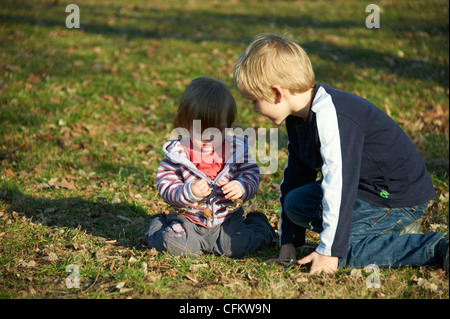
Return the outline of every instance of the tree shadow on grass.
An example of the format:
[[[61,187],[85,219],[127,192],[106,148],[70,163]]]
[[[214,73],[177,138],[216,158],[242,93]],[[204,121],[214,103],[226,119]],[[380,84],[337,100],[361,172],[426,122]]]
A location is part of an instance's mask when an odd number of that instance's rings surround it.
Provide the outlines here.
[[[317,16],[303,13],[294,16],[268,15],[253,13],[237,13],[215,12],[208,10],[185,10],[178,8],[162,9],[142,7],[134,5],[109,4],[80,4],[83,13],[79,31],[88,34],[96,34],[108,37],[121,38],[126,41],[137,39],[143,39],[149,42],[164,39],[177,39],[194,43],[205,41],[213,41],[229,43],[243,48],[249,43],[255,32],[286,29],[297,30],[312,27],[319,30],[343,30],[343,36],[350,36],[347,30],[364,27],[365,12],[361,11],[361,20],[350,19],[324,20]],[[339,59],[339,64],[351,63],[362,68],[381,69],[405,78],[414,78],[435,83],[439,85],[448,86],[448,65],[444,62],[436,62],[419,59],[400,58],[394,54],[383,53],[383,47],[375,48],[346,47],[340,44],[332,44],[321,41],[308,41],[302,44],[309,54],[315,54],[325,60],[331,60],[327,65],[337,64],[332,58]],[[65,5],[56,1],[46,3],[28,2],[29,10],[25,11],[12,5],[6,6],[9,10],[0,17],[6,24],[13,24],[60,28],[65,29]],[[434,37],[448,36],[448,25],[439,20],[432,23],[411,18],[401,22],[395,20],[386,22],[383,28],[388,28],[400,38],[405,37],[406,32],[426,32]],[[316,73],[323,74],[330,78],[329,66],[317,69]],[[443,45],[442,49],[448,51],[448,46]]]
[[[50,199],[42,197],[36,197],[25,195],[16,188],[7,186],[0,189],[0,200],[7,204],[7,211],[12,212],[16,212],[28,218],[35,222],[39,222],[48,227],[56,227],[72,229],[79,228],[92,236],[102,237],[108,240],[116,240],[118,244],[128,248],[146,249],[146,244],[144,240],[144,233],[148,223],[149,215],[147,211],[143,206],[126,203],[112,203],[111,201],[101,197],[97,197],[97,200],[88,200],[77,197],[62,197]],[[162,203],[159,207],[162,213],[166,208]],[[57,192],[56,188],[47,192]]]

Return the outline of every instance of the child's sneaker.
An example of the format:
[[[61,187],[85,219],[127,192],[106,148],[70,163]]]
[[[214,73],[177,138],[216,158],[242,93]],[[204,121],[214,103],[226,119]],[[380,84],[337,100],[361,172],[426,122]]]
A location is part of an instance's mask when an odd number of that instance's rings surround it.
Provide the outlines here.
[[[441,239],[440,239],[436,245],[435,250],[435,256],[437,264],[437,265],[441,267],[444,271],[449,272],[449,235],[447,234]]]

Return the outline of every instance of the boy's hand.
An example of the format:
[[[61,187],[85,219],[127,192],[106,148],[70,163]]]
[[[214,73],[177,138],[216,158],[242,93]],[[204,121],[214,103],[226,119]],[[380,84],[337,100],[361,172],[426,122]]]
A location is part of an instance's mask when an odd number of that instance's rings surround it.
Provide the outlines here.
[[[290,243],[289,244],[285,244],[280,247],[280,251],[279,256],[278,258],[273,258],[266,261],[268,264],[277,263],[281,263],[284,261],[293,259],[292,260],[296,261],[296,249],[294,245],[295,244]]]
[[[221,187],[226,199],[233,200],[241,198],[243,195],[243,191],[241,186],[239,182],[235,181],[232,181],[227,183],[221,180],[217,183],[220,187]]]
[[[322,255],[316,252],[312,252],[312,253],[305,257],[297,261],[298,264],[306,264],[312,262],[309,274],[312,275],[318,275],[322,273],[329,274],[333,274],[337,270],[338,262],[338,257],[328,256]]]
[[[208,182],[204,179],[199,179],[197,180],[191,184],[191,190],[194,196],[195,196],[198,198],[203,198],[207,196],[211,193],[211,189],[208,184]]]

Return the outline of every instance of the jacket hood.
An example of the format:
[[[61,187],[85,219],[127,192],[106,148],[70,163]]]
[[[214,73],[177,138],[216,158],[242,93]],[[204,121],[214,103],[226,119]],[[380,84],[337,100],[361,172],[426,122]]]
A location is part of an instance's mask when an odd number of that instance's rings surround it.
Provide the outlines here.
[[[207,178],[205,174],[199,171],[196,167],[189,159],[190,154],[186,154],[186,149],[189,149],[190,145],[190,137],[185,137],[183,138],[169,141],[164,144],[162,149],[164,153],[173,163],[180,164],[189,169],[202,178]],[[246,150],[248,152],[248,140],[243,136],[226,136],[225,139],[225,150],[223,150],[228,157],[225,160],[225,167],[229,166],[230,164],[243,162]],[[227,154],[226,149],[232,149]]]

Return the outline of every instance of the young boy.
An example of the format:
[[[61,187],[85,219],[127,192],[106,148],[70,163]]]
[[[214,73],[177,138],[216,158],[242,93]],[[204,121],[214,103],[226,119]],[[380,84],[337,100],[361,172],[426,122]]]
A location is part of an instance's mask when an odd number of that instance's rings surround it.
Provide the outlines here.
[[[301,47],[290,39],[271,34],[257,36],[240,57],[234,69],[234,82],[238,91],[253,102],[254,110],[279,125],[285,120],[288,137],[288,161],[281,186],[280,256],[267,262],[278,262],[284,259],[296,259],[296,247],[305,244],[305,228],[320,233],[320,243],[315,251],[297,262],[301,264],[311,263],[310,274],[332,273],[339,267],[349,267],[360,268],[373,263],[381,267],[396,267],[410,265],[437,265],[448,271],[448,234],[436,233],[416,234],[412,230],[427,207],[427,202],[435,196],[435,191],[421,156],[405,133],[391,118],[365,99],[316,82],[310,60]],[[322,177],[317,180],[319,171]]]

